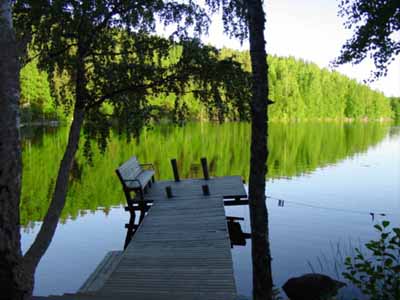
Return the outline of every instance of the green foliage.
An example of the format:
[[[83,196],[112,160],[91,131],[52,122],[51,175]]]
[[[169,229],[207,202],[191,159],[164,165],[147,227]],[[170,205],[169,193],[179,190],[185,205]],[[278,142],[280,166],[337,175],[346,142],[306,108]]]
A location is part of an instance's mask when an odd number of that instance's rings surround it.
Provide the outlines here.
[[[392,97],[391,99],[390,97],[390,102],[393,113],[393,117],[396,123],[399,123],[400,121],[400,98]]]
[[[317,65],[290,57],[269,56],[269,68],[270,98],[274,100],[275,104],[270,106],[270,120],[282,120],[355,119],[365,119],[374,120],[396,118],[400,120],[400,101],[393,97],[390,101],[383,94],[372,90],[367,86],[356,82],[337,72],[332,72],[325,69],[320,69]],[[202,102],[197,99],[195,93],[187,92],[197,90],[200,86],[189,82],[183,94],[167,93],[161,93],[147,97],[151,110],[151,119],[157,121],[164,119],[177,121],[183,117],[187,120],[218,120],[222,118],[226,120],[239,120],[248,119],[248,107],[244,95],[236,97],[232,94],[230,103],[222,92],[224,102],[219,102],[219,106],[209,104],[206,99]],[[222,64],[233,57],[247,73],[251,70],[249,53],[223,48],[219,55]],[[25,76],[22,91],[28,101],[32,102],[27,91],[29,85],[36,85],[45,79],[36,80],[36,76]],[[171,49],[169,55],[163,58],[163,62],[168,65],[173,64],[179,57],[181,51],[176,47]],[[109,102],[105,102],[100,109],[100,113],[105,116],[114,115],[113,104]],[[68,79],[64,76],[58,75],[53,79],[55,83],[57,94],[62,90],[61,86],[66,84]],[[45,105],[52,107],[55,101],[50,97],[48,87],[41,90],[46,92],[49,96],[45,98]],[[56,99],[65,99],[57,102],[71,103],[71,93],[64,95],[57,95]],[[240,74],[234,75],[235,69],[230,69],[234,83],[240,80]],[[39,73],[34,63],[25,67],[33,68],[32,73]],[[236,89],[236,91],[242,93],[247,91]],[[66,104],[67,108],[72,104]],[[221,85],[220,89],[225,89]]]
[[[21,69],[20,75],[21,95],[20,101],[22,122],[26,122],[46,120],[55,120],[63,118],[62,112],[56,108],[53,97],[51,95],[49,81],[46,72],[42,72],[38,70],[36,61],[32,61]]]
[[[223,0],[206,0],[205,2],[212,13],[218,13],[222,11],[222,20],[224,29],[224,33],[231,37],[237,38],[243,43],[244,40],[248,38],[249,34],[248,21],[248,7],[249,3],[245,1],[239,0],[221,1]]]
[[[336,65],[351,62],[356,64],[362,61],[367,57],[371,57],[375,65],[375,71],[372,72],[372,80],[386,75],[388,66],[400,52],[400,41],[397,34],[400,30],[400,12],[398,0],[342,0],[339,5],[339,16],[347,18],[344,24],[347,29],[354,29],[353,35],[342,47],[340,56],[334,62]]]
[[[85,115],[84,132],[88,142],[85,146],[89,155],[91,149],[89,140],[96,138],[100,147],[104,150],[112,126],[115,120],[120,131],[132,137],[139,137],[141,129],[149,125],[150,120],[157,118],[157,114],[160,110],[152,100],[158,97],[173,97],[175,116],[184,117],[186,108],[181,97],[187,93],[191,93],[192,97],[203,102],[210,116],[216,115],[221,121],[230,110],[240,118],[244,118],[250,92],[249,74],[243,71],[240,64],[228,58],[220,59],[217,49],[202,44],[197,37],[207,29],[209,19],[204,10],[193,2],[147,0],[138,2],[110,0],[106,1],[61,1],[51,2],[31,0],[18,0],[14,6],[14,20],[20,36],[32,34],[33,38],[30,45],[33,53],[38,53],[38,68],[46,70],[51,78],[60,79],[51,81],[52,90],[56,100],[67,108],[83,109]],[[173,25],[176,29],[168,39],[155,36],[156,19],[164,25]],[[195,38],[188,38],[191,32]]]
[[[375,120],[392,118],[392,111],[389,100],[380,92],[374,91],[364,84],[360,84],[337,72],[319,68],[316,64],[289,57],[268,56],[270,97],[275,103],[269,107],[269,115],[271,120],[312,120],[323,119],[327,120],[359,119]],[[240,52],[227,49],[222,49],[222,55],[233,55],[237,61],[243,64],[245,70],[250,70],[250,58],[248,52]]]
[[[183,5],[174,2],[144,1],[143,6],[134,2],[122,5],[117,1],[103,1],[96,4],[90,1],[75,2],[61,1],[56,3],[27,0],[18,0],[14,8],[16,26],[20,35],[34,33],[30,53],[39,53],[37,60],[26,67],[26,74],[21,74],[23,102],[29,103],[34,111],[46,116],[54,111],[54,103],[69,113],[76,103],[77,66],[82,66],[80,83],[85,89],[84,96],[79,100],[85,108],[87,117],[86,128],[87,136],[97,137],[101,145],[105,144],[112,123],[116,120],[121,130],[136,136],[142,127],[148,125],[150,120],[159,120],[166,117],[179,123],[184,119],[242,120],[248,118],[250,53],[224,49],[220,53],[212,47],[202,45],[199,40],[187,38],[187,33],[191,25],[197,35],[207,28],[208,20],[204,10],[192,3]],[[270,98],[276,102],[269,110],[270,120],[361,119],[373,120],[393,117],[389,101],[383,95],[336,72],[320,69],[317,65],[290,57],[269,56],[269,76]],[[223,8],[226,31],[243,38],[247,36],[246,24],[243,22],[246,8],[240,6],[240,1],[234,1],[232,6],[220,1],[208,0],[208,4],[212,11]],[[166,24],[175,23],[177,30],[169,40],[150,35],[154,30],[156,14]],[[39,73],[36,69],[36,63],[49,74],[54,100],[50,97],[45,73]],[[235,64],[231,56],[242,65]]]
[[[389,221],[383,221],[382,224],[377,224],[374,226],[380,235],[379,239],[370,241],[364,245],[371,252],[369,257],[363,254],[359,248],[355,249],[357,255],[353,258],[347,257],[345,261],[347,272],[343,272],[343,276],[359,288],[364,294],[368,296],[370,300],[396,300],[400,299],[400,228],[393,228],[389,230]]]
[[[120,183],[113,170],[135,154],[141,162],[151,162],[156,166],[156,180],[173,179],[169,158],[177,158],[181,178],[192,178],[201,177],[200,158],[206,156],[210,165],[210,176],[240,175],[247,180],[249,173],[250,150],[248,146],[250,142],[250,125],[246,123],[225,123],[220,125],[212,123],[190,123],[182,127],[165,124],[156,126],[152,130],[141,132],[139,144],[133,141],[127,142],[125,137],[121,137],[115,132],[111,133],[110,140],[102,156],[98,150],[93,149],[93,165],[88,165],[84,155],[82,142],[75,160],[69,186],[68,199],[61,220],[78,217],[85,210],[95,211],[99,207],[107,208],[125,202]],[[342,124],[338,123],[315,123],[309,122],[292,125],[278,122],[270,124],[269,137],[270,144],[269,167],[269,178],[288,178],[310,172],[366,150],[383,139],[389,131],[389,124],[365,123]],[[66,126],[58,129],[23,128],[23,162],[24,168],[21,203],[21,224],[26,225],[33,221],[40,221],[46,212],[54,186],[54,182],[66,143],[68,132]]]

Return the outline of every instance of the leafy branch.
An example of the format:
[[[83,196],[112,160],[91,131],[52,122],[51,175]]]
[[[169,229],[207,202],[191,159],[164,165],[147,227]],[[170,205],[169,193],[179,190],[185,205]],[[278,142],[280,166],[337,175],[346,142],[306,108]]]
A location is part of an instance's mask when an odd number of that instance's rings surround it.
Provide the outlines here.
[[[370,253],[369,257],[363,254],[359,248],[355,248],[356,254],[355,258],[347,257],[345,263],[347,271],[343,272],[343,276],[361,290],[363,294],[368,295],[370,300],[396,300],[400,299],[400,228],[393,228],[389,232],[389,221],[383,221],[382,224],[377,224],[373,227],[379,232],[380,236],[379,240],[372,240],[365,244]]]

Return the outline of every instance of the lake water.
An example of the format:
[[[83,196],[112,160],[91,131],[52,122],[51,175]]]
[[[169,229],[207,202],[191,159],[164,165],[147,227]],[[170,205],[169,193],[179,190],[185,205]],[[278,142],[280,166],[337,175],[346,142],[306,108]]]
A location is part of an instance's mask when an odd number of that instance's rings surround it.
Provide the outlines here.
[[[390,124],[370,123],[341,124],[335,123],[298,123],[294,124],[271,124],[269,135],[269,174],[267,180],[267,200],[270,218],[270,236],[274,282],[279,288],[288,278],[313,271],[324,273],[336,278],[340,276],[345,256],[353,254],[352,249],[376,236],[372,225],[385,219],[398,227],[400,223],[400,128]],[[249,125],[244,123],[209,124],[203,123],[176,127],[168,125],[158,126],[142,134],[139,145],[135,142],[128,143],[124,138],[113,135],[104,154],[94,151],[91,166],[80,151],[74,165],[66,207],[52,243],[37,269],[34,295],[59,294],[76,291],[109,250],[122,250],[126,232],[123,225],[128,222],[129,216],[123,209],[124,197],[120,184],[114,173],[115,168],[131,156],[136,155],[141,162],[153,162],[157,170],[156,179],[173,179],[169,159],[177,158],[181,177],[200,177],[200,158],[204,156],[208,158],[211,176],[240,175],[246,179],[249,171]],[[66,129],[29,128],[23,131],[23,160],[24,168],[21,212],[22,234],[22,247],[25,252],[38,231],[47,206],[67,137]],[[251,296],[251,258],[250,240],[244,246],[235,246],[232,250],[236,282],[239,294]],[[247,206],[226,207],[227,215],[244,217],[241,226],[244,232],[250,232]],[[342,292],[348,295],[356,293],[351,287]],[[278,206],[279,200],[284,200],[283,205]]]

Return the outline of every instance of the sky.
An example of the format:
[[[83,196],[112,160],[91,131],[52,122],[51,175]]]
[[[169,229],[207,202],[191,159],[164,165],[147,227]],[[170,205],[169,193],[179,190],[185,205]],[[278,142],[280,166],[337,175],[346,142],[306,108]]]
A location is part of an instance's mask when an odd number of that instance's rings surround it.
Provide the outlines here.
[[[341,46],[352,35],[352,31],[346,30],[343,25],[344,19],[337,16],[338,8],[338,0],[264,0],[264,7],[267,20],[265,34],[268,54],[273,54],[281,56],[292,56],[314,62],[321,67],[329,67],[329,63],[340,53]],[[391,63],[387,76],[369,84],[372,88],[382,91],[387,96],[395,96],[400,97],[400,55]],[[203,40],[219,48],[223,46],[236,49],[248,49],[248,40],[241,46],[239,41],[230,39],[223,34],[221,17],[215,15],[209,33]],[[339,67],[338,71],[361,82],[369,77],[370,73],[374,68],[372,61],[365,61],[358,65],[349,64]],[[396,36],[400,39],[400,33]]]

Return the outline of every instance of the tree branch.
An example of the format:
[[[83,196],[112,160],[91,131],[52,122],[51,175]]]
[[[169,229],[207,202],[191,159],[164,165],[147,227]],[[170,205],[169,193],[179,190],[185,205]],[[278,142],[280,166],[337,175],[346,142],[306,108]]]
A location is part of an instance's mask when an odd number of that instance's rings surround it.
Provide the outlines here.
[[[181,77],[174,75],[164,79],[157,81],[155,81],[149,84],[139,84],[141,85],[130,84],[110,92],[93,101],[90,105],[87,106],[87,108],[92,108],[100,105],[105,101],[112,98],[120,95],[127,92],[131,91],[135,91],[139,89],[145,89],[152,88],[158,86],[160,86],[166,83],[171,82],[178,80]]]
[[[48,59],[50,60],[62,54],[68,50],[72,47],[78,45],[75,43],[67,45],[65,48],[64,48],[58,51],[51,53],[48,54],[46,59]],[[39,53],[31,57],[25,61],[24,60],[24,64],[27,64],[31,62],[37,58],[42,54],[40,53]]]

